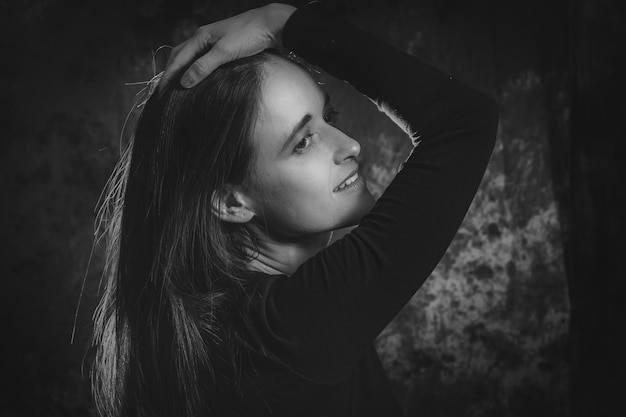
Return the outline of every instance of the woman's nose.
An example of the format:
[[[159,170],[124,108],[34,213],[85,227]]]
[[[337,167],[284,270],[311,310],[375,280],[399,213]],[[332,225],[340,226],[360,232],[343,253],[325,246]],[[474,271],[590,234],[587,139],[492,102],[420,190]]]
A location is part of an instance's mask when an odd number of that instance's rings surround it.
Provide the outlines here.
[[[360,154],[361,148],[360,144],[355,140],[349,136],[337,129],[338,136],[335,142],[336,146],[334,152],[334,162],[339,165],[348,159],[354,159]]]

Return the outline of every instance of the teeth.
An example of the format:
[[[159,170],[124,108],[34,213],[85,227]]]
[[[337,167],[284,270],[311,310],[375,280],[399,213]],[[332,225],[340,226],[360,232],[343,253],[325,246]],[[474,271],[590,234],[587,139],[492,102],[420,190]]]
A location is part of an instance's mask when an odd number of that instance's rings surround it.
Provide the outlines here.
[[[348,186],[354,182],[358,179],[358,173],[355,173],[354,175],[349,178],[337,188],[340,190]]]

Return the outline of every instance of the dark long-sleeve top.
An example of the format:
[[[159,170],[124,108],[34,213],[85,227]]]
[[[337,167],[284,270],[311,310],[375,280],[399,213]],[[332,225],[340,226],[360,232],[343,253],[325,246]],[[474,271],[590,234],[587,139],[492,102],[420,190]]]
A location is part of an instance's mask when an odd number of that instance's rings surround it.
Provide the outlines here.
[[[402,415],[372,342],[422,285],[442,257],[461,223],[480,183],[493,148],[497,125],[497,109],[493,100],[419,60],[388,45],[332,16],[319,3],[311,3],[295,11],[286,23],[282,34],[285,47],[336,77],[345,80],[378,104],[392,109],[419,142],[399,173],[372,209],[350,233],[303,263],[291,276],[251,273],[247,280],[251,284],[239,301],[246,323],[240,394],[220,397],[218,415],[257,416],[375,416],[390,417]]]

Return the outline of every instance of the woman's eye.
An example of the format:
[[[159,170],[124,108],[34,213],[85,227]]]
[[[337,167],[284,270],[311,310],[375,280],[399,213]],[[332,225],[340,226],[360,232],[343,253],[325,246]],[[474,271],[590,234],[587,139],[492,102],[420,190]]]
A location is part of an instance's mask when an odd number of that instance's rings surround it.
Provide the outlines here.
[[[336,124],[338,120],[339,112],[332,108],[330,108],[323,117],[327,124],[334,125]]]
[[[294,153],[302,153],[306,151],[311,145],[312,138],[313,134],[309,133],[301,139],[295,146],[293,150]],[[330,108],[324,115],[323,120],[328,124],[334,126],[338,120],[339,112],[332,108]]]
[[[308,134],[300,140],[296,145],[294,148],[294,153],[301,153],[305,151],[310,145],[311,139],[312,134]]]

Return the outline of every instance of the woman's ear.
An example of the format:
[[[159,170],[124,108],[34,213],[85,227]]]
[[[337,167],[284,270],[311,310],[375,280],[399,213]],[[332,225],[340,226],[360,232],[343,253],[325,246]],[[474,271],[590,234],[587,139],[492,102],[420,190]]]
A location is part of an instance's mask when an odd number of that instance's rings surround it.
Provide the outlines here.
[[[214,214],[224,221],[235,223],[244,223],[249,222],[253,218],[255,214],[250,205],[247,197],[240,187],[227,184],[220,189],[213,192],[212,197],[212,210]]]

